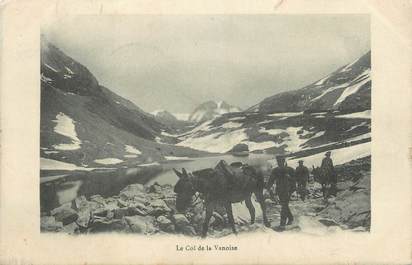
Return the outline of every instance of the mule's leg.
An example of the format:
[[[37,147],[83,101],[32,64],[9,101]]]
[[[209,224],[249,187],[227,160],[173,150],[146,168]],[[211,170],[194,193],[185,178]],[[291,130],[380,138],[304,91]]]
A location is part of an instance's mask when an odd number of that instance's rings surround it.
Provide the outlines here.
[[[214,202],[206,202],[206,211],[205,218],[202,229],[202,238],[205,238],[207,234],[209,225],[209,222],[212,216],[215,206]]]
[[[255,209],[253,205],[251,200],[251,196],[248,196],[245,200],[246,207],[248,208],[251,218],[251,223],[252,225],[255,221]]]
[[[263,193],[263,189],[255,192],[255,195],[261,207],[262,211],[263,220],[264,224],[266,227],[270,227],[271,225],[269,221],[268,220],[266,213],[266,205],[264,199]]]
[[[225,208],[227,213],[229,222],[232,228],[233,233],[236,234],[237,234],[237,232],[235,226],[234,219],[233,215],[231,202],[226,202],[225,204]]]

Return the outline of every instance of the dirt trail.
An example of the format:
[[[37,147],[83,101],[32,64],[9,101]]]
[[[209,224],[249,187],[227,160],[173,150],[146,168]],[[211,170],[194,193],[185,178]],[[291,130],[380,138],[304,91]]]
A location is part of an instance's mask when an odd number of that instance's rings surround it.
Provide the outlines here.
[[[310,235],[322,236],[330,233],[343,232],[361,232],[368,231],[370,227],[370,206],[369,202],[370,190],[366,189],[364,184],[370,180],[370,172],[363,172],[360,180],[355,182],[349,181],[343,181],[337,184],[339,191],[336,197],[332,197],[325,201],[321,195],[318,185],[314,183],[309,183],[308,188],[310,192],[309,198],[304,201],[297,198],[296,194],[293,195],[289,205],[295,220],[292,225],[287,226],[283,233],[302,233]],[[256,211],[256,224],[250,224],[250,216],[245,204],[233,204],[233,210],[237,228],[240,234],[251,231],[261,231],[277,233],[276,228],[280,222],[280,205],[266,198],[267,214],[272,226],[268,228],[263,225],[262,214],[260,207],[256,201],[253,201]],[[231,229],[227,226],[220,230],[211,229],[209,233],[213,237],[219,237],[231,234]],[[341,210],[343,204],[347,209]]]
[[[336,223],[330,222],[331,226],[326,225],[327,221],[323,223],[318,220],[324,220],[326,219],[316,215],[320,209],[324,209],[326,205],[322,203],[322,199],[308,199],[304,201],[298,200],[294,200],[290,202],[290,207],[295,219],[293,224],[286,227],[286,231],[282,233],[293,233],[297,232],[301,233],[305,233],[313,235],[323,235],[338,230],[342,230]],[[265,227],[263,224],[262,214],[259,206],[256,201],[254,204],[256,211],[256,220],[255,224],[250,224],[250,216],[245,204],[240,204],[234,205],[234,215],[236,222],[236,227],[238,230],[239,234],[242,233],[256,231],[261,231],[277,233],[280,233],[274,230],[280,224],[280,205],[266,199],[267,209],[267,214],[271,224],[270,228]],[[219,237],[231,234],[232,233],[230,227],[226,227],[221,230],[213,229],[209,230],[210,236],[215,237]]]

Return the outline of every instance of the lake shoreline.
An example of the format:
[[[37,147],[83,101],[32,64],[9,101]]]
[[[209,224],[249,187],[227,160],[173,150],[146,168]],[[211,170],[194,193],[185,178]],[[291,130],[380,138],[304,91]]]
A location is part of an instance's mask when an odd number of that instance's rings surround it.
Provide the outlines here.
[[[70,198],[83,195],[87,197],[94,195],[100,195],[104,197],[112,196],[128,185],[133,184],[151,185],[157,182],[162,185],[166,184],[173,185],[177,180],[177,176],[173,173],[172,168],[180,168],[184,167],[191,171],[200,170],[198,169],[213,167],[221,160],[225,160],[229,163],[237,161],[252,164],[259,162],[267,162],[273,155],[261,154],[251,154],[247,157],[238,157],[228,154],[223,155],[199,157],[188,160],[170,160],[151,165],[129,168],[107,169],[102,170],[98,169],[90,171],[74,170],[76,171],[54,171],[58,175],[53,177],[50,173],[40,178],[41,202],[41,209],[46,211],[68,202]],[[41,180],[48,177],[48,181]]]

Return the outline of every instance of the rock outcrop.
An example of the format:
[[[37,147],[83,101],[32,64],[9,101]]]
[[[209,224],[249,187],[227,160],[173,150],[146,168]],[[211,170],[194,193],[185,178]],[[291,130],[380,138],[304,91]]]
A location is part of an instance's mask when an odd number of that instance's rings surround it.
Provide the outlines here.
[[[335,198],[329,200],[327,207],[320,212],[320,216],[326,217],[336,222],[336,223],[344,225],[351,229],[361,227],[369,231],[371,223],[371,204],[370,199],[371,191],[371,187],[370,183],[371,179],[370,168],[370,157],[362,159],[355,160],[348,163],[343,167],[338,167],[337,170],[340,174],[341,178],[346,178],[346,181],[340,182],[338,188],[341,187],[341,190]]]

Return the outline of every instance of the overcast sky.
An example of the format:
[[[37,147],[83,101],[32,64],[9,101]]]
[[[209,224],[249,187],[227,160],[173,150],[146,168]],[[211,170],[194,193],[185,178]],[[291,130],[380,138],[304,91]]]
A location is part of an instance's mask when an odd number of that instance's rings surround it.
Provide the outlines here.
[[[264,15],[208,16],[121,16],[79,16],[57,21],[45,27],[43,31],[48,39],[67,54],[87,67],[96,77],[101,84],[132,101],[145,110],[150,111],[164,109],[177,113],[190,112],[199,104],[210,99],[227,101],[244,109],[257,103],[266,97],[282,91],[300,88],[321,78],[345,64],[352,62],[370,49],[369,15]]]

